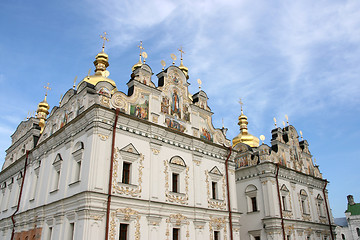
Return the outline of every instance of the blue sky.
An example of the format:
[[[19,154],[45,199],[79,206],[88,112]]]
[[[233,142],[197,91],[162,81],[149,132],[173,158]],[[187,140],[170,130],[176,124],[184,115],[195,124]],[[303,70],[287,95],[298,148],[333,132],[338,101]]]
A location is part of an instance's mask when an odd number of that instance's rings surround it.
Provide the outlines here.
[[[195,93],[198,89],[196,79],[200,78],[203,82],[202,87],[209,97],[209,105],[214,113],[213,122],[216,127],[221,127],[223,117],[225,126],[230,129],[227,137],[231,139],[239,133],[237,118],[240,111],[239,98],[243,98],[245,114],[249,117],[249,130],[254,136],[265,135],[265,143],[269,144],[271,130],[274,126],[273,117],[277,117],[280,127],[286,113],[289,117],[289,122],[303,132],[304,139],[308,140],[311,153],[316,158],[324,177],[330,181],[328,188],[331,207],[335,217],[342,217],[346,207],[348,194],[353,194],[356,202],[360,202],[359,175],[360,149],[356,143],[360,135],[360,80],[360,1],[263,1],[239,0],[189,1],[185,0],[171,1],[160,0],[152,1],[92,1],[88,0],[70,1],[2,1],[0,11],[0,26],[2,30],[0,45],[0,83],[3,90],[0,99],[2,114],[0,118],[0,165],[3,164],[6,149],[11,145],[10,136],[29,111],[35,111],[44,94],[44,86],[48,81],[52,88],[47,99],[51,106],[57,105],[61,95],[72,87],[75,76],[81,79],[86,76],[89,68],[94,69],[92,62],[101,48],[100,33],[108,31],[110,40],[106,48],[110,63],[110,76],[121,91],[126,91],[126,84],[130,77],[132,65],[138,61],[138,44],[141,39],[148,56],[147,62],[155,74],[161,71],[160,61],[164,60],[171,65],[170,53],[179,55],[177,50],[181,45],[185,51],[184,63],[189,69],[190,92]],[[152,80],[157,83],[155,75]]]

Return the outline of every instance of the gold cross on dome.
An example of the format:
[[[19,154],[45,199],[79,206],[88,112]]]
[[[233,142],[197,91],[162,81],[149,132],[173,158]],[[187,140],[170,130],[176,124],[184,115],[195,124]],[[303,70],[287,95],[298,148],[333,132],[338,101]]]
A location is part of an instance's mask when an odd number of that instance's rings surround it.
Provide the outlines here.
[[[50,86],[49,88],[49,83],[46,84],[48,85],[43,87],[47,90],[46,91],[45,96],[47,96],[48,90],[51,90]]]
[[[140,57],[141,55],[143,50],[145,50],[143,46],[142,45],[142,41],[140,41],[140,45],[136,46],[140,49]]]
[[[104,36],[102,35],[100,35],[100,38],[103,39],[103,45],[102,48],[104,52],[105,44],[106,41],[109,42],[109,39],[106,37],[107,33],[105,32],[104,31]]]
[[[178,50],[181,54],[181,58],[182,60],[182,55],[185,54],[185,53],[182,48],[182,45]]]
[[[241,98],[239,99],[239,103],[241,106],[241,113],[243,110],[243,103]]]

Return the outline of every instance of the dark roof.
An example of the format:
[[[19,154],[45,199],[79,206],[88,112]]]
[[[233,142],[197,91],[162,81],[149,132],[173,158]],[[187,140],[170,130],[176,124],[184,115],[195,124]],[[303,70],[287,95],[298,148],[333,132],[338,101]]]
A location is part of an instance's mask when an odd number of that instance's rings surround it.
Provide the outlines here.
[[[341,217],[343,218],[334,218],[334,222],[335,224],[340,226],[343,227],[347,227],[348,225],[347,221],[345,217]]]

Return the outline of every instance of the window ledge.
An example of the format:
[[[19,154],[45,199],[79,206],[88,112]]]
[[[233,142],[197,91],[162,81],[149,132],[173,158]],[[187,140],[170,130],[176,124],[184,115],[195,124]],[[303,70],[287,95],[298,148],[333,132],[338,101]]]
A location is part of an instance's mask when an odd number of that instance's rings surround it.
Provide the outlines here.
[[[77,185],[82,181],[78,180],[76,181],[75,181],[71,183],[68,185],[69,187]]]
[[[132,188],[136,188],[139,186],[132,184],[128,183],[130,184],[119,182],[118,181],[118,185],[124,187]]]
[[[49,193],[52,194],[56,193],[59,189],[56,189],[54,190],[53,190]]]
[[[285,210],[282,211],[285,212],[289,212],[287,213],[293,212],[289,209],[285,209]]]
[[[36,198],[33,198],[29,199],[29,202],[33,202],[35,199]]]
[[[258,210],[256,211],[247,212],[247,214],[253,214],[261,212]]]
[[[171,192],[168,192],[172,195],[181,197],[185,197],[186,195],[187,194],[176,192],[169,191]]]
[[[310,216],[310,213],[301,213],[306,216]]]

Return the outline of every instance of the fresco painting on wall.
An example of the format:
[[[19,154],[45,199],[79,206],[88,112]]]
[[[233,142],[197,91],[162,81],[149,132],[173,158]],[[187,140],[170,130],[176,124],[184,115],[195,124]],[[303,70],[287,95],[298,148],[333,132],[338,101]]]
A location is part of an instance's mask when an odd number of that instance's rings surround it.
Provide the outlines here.
[[[148,120],[149,116],[149,96],[147,95],[141,94],[136,104],[132,104],[130,107],[130,115],[135,116],[141,119]]]
[[[202,128],[200,137],[203,139],[210,141],[213,141],[213,137],[209,130],[208,130],[204,128]]]
[[[182,124],[175,120],[168,118],[166,118],[165,121],[165,123],[169,128],[177,130],[181,132],[184,132],[186,129]]]

